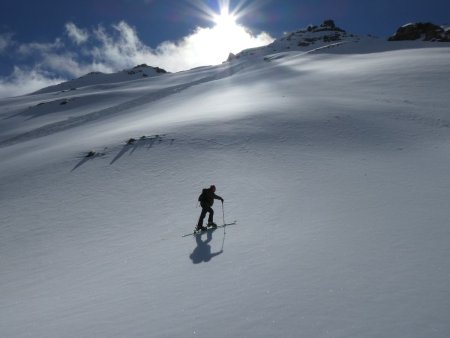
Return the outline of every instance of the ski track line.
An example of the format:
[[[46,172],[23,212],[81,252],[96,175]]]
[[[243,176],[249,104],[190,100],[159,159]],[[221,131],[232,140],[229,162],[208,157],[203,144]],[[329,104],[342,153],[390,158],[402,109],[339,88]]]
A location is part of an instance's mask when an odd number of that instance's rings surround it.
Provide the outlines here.
[[[166,88],[162,90],[148,94],[112,107],[107,108],[78,117],[72,118],[62,121],[49,124],[21,134],[0,142],[0,148],[9,146],[29,140],[46,136],[72,128],[74,128],[99,119],[116,115],[130,109],[146,104],[157,101],[197,85],[222,79],[232,76],[245,67],[244,65],[238,63],[238,65],[230,67],[222,71],[190,83],[178,85]]]

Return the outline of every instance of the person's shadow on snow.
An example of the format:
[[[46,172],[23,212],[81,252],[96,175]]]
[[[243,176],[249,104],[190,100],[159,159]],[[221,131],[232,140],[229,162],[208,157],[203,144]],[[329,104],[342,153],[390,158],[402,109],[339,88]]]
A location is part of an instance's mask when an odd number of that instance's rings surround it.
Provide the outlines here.
[[[221,250],[215,253],[211,253],[211,247],[208,243],[212,240],[212,232],[214,232],[210,230],[208,231],[207,232],[207,237],[205,241],[202,240],[202,235],[195,235],[197,246],[194,250],[190,256],[191,260],[192,260],[193,264],[199,264],[203,262],[208,262],[214,257],[219,255],[224,252]]]

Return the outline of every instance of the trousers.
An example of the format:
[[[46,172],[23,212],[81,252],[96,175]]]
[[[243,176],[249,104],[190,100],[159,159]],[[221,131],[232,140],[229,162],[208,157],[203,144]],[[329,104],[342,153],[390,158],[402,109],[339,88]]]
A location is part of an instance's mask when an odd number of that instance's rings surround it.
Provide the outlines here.
[[[198,223],[198,225],[199,227],[203,225],[203,221],[207,213],[209,213],[208,219],[208,223],[212,223],[213,222],[214,210],[210,207],[202,207],[202,209]]]

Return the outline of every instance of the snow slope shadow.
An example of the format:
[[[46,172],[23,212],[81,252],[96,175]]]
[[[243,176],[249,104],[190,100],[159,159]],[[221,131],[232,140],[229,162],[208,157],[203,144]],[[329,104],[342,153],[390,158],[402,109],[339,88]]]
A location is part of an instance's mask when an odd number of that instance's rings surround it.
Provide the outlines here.
[[[84,157],[81,161],[77,163],[71,171],[73,172],[74,171],[87,162],[91,160],[92,160],[92,158],[86,157]]]
[[[211,247],[209,244],[212,239],[212,235],[213,231],[209,230],[211,231],[207,231],[207,237],[205,241],[201,240],[203,235],[195,235],[197,246],[194,250],[189,257],[192,261],[193,264],[207,263],[213,258],[223,253],[223,245],[220,251],[212,253],[211,251]]]
[[[163,137],[166,135],[156,135],[154,136],[149,136],[151,137],[143,136],[137,140],[133,139],[133,138],[127,141],[127,142],[122,148],[119,152],[110,163],[110,165],[114,164],[116,161],[120,159],[123,155],[129,151],[131,155],[132,154],[136,151],[137,148],[142,147],[147,147],[147,150],[148,149],[152,148],[155,143],[162,143],[163,141]],[[174,140],[172,139],[170,143],[172,145]]]
[[[127,152],[131,149],[132,149],[132,146],[128,144],[126,144],[126,146],[125,144],[119,153],[118,153],[110,163],[111,166],[113,164],[119,159]]]
[[[74,171],[83,165],[87,162],[92,160],[96,158],[102,157],[106,154],[102,153],[98,153],[91,151],[86,155],[81,158],[81,159],[74,167],[71,171],[72,172]]]

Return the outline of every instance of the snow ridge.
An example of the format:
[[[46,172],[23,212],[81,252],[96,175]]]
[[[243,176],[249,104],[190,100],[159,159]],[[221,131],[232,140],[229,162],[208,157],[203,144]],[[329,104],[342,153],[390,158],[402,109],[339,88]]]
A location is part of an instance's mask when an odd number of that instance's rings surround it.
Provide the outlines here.
[[[134,67],[130,69],[111,74],[107,74],[100,72],[92,72],[76,79],[56,85],[47,87],[37,91],[33,94],[40,94],[52,92],[63,92],[76,90],[81,87],[88,86],[106,84],[117,83],[135,80],[162,75],[167,73],[165,70],[158,67],[153,67],[143,64]]]

